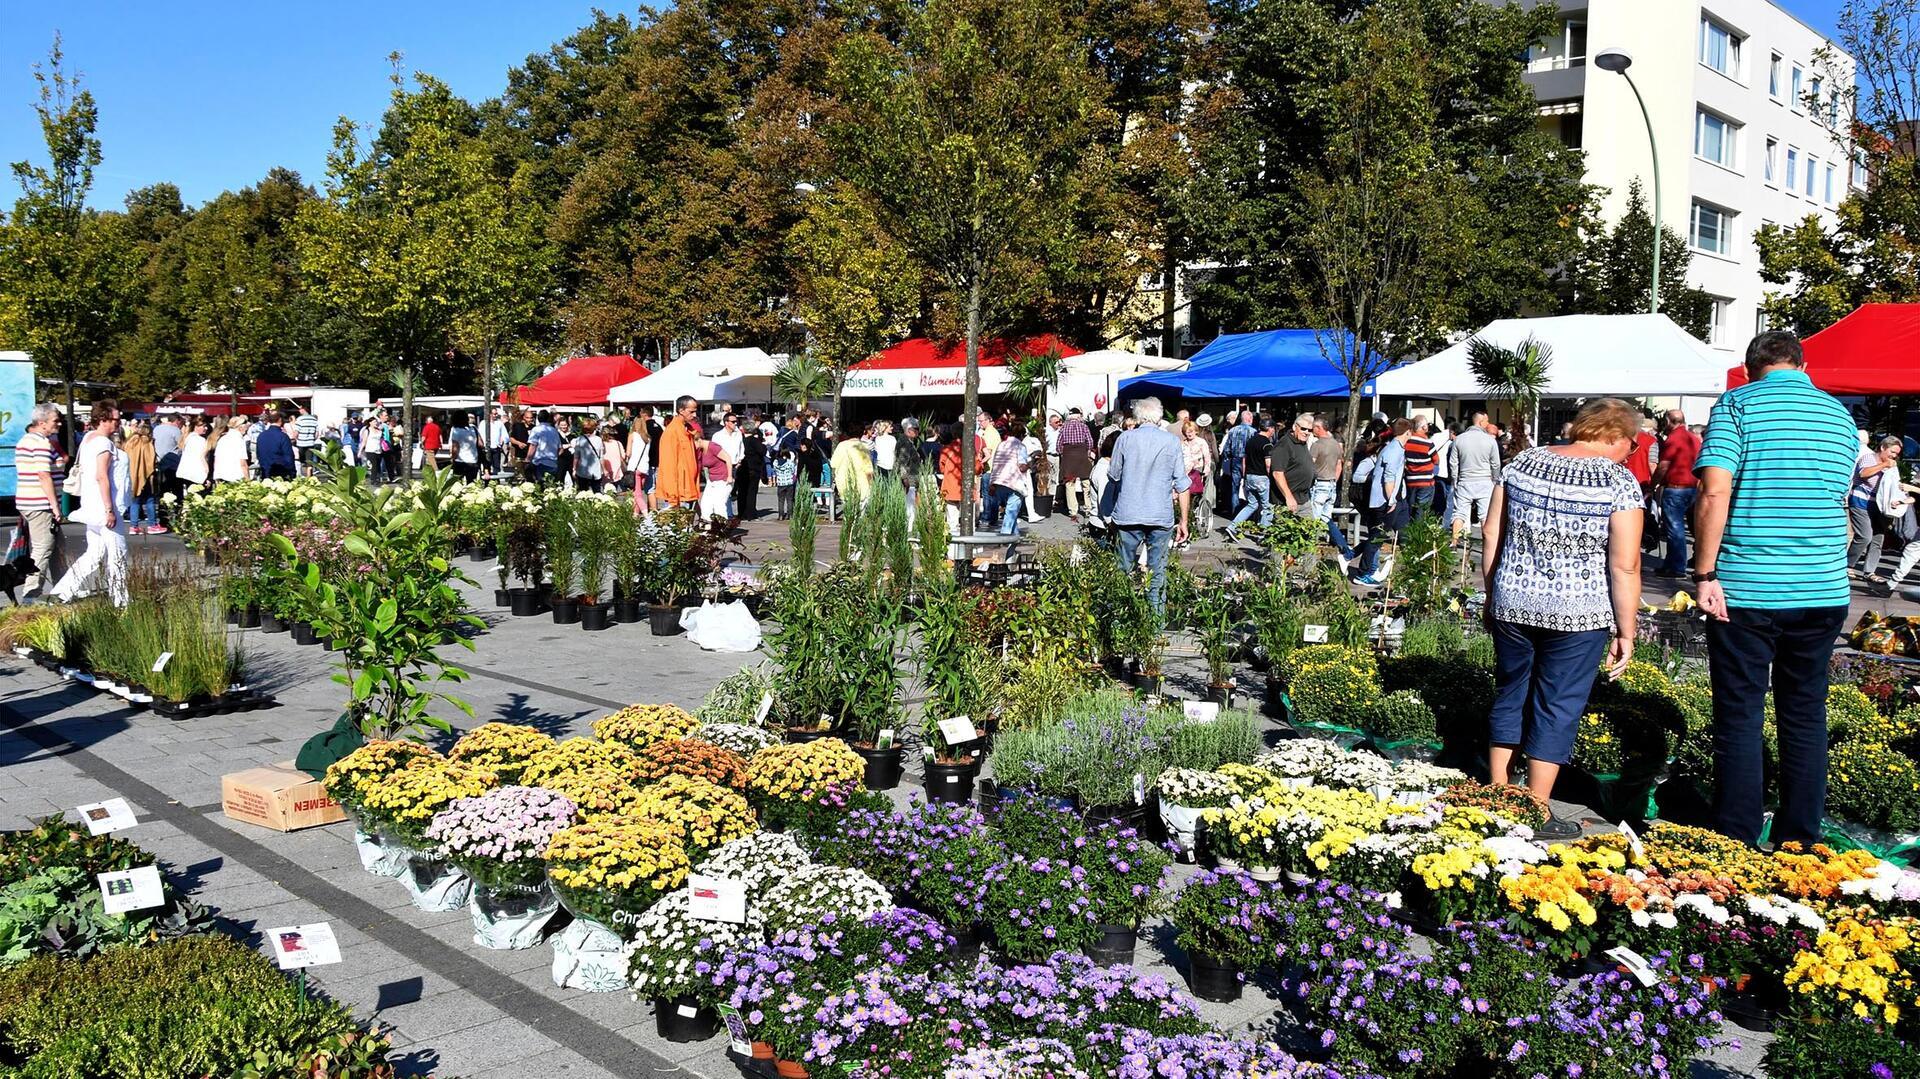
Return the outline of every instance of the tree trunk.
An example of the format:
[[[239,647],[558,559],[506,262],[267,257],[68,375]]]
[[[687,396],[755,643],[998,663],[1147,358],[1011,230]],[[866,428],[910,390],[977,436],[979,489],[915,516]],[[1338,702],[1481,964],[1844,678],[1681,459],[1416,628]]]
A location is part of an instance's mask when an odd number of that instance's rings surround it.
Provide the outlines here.
[[[480,451],[481,460],[485,463],[489,449],[488,434],[492,392],[491,382],[492,378],[492,345],[483,346],[482,359],[482,377],[481,394],[482,400],[477,418],[476,440]]]
[[[1163,269],[1163,293],[1162,297],[1160,355],[1165,356],[1175,356],[1174,319],[1177,307],[1176,290],[1179,269],[1178,256],[1173,230],[1169,228],[1165,245],[1165,259]]]
[[[65,439],[67,456],[71,459],[77,448],[79,437],[79,423],[77,418],[72,369],[63,370],[66,407],[66,432]]]
[[[1350,470],[1359,444],[1360,428],[1358,421],[1361,397],[1361,385],[1350,383],[1345,425],[1346,437],[1344,441],[1347,471],[1343,471],[1336,493],[1336,505],[1347,506],[1350,501],[1349,492],[1352,487]]]
[[[403,421],[402,462],[403,474],[409,481],[413,479],[412,453],[416,437],[414,423],[414,368],[409,364],[405,369],[407,377],[402,388],[403,403],[402,408]]]
[[[978,483],[975,469],[976,451],[974,447],[978,407],[979,385],[979,340],[982,330],[984,295],[983,275],[976,269],[968,286],[966,364],[961,425],[961,508],[963,535],[977,530],[977,515],[975,508],[978,491]]]

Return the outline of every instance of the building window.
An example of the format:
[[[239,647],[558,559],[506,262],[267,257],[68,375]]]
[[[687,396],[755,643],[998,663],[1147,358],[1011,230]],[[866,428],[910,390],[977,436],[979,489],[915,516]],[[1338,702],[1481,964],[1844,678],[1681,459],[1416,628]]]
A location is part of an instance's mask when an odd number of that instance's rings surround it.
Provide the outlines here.
[[[1695,152],[1697,156],[1728,168],[1734,168],[1737,160],[1736,142],[1738,126],[1722,117],[1705,110],[1698,110],[1696,117],[1696,137]]]
[[[1868,172],[1864,152],[1856,151],[1852,164],[1852,185],[1857,188],[1865,188],[1868,183]]]
[[[1768,93],[1772,99],[1780,100],[1782,89],[1781,85],[1783,60],[1780,54],[1774,52],[1770,58],[1768,74]]]
[[[1814,76],[1810,81],[1809,98],[1812,106],[1808,108],[1808,114],[1816,117],[1820,115],[1823,110],[1824,91],[1824,80],[1818,76]]]
[[[1754,336],[1766,333],[1770,328],[1770,322],[1766,310],[1762,307],[1756,309],[1754,321]]]
[[[1790,87],[1791,93],[1789,103],[1790,107],[1796,112],[1802,111],[1803,81],[1804,74],[1802,68],[1796,64],[1792,66]]]
[[[1817,162],[1810,154],[1806,161],[1804,185],[1804,194],[1810,200],[1815,197],[1816,187]]]
[[[1769,136],[1765,141],[1765,151],[1763,163],[1763,179],[1769,184],[1777,186],[1777,160],[1779,147],[1778,140]]]
[[[1791,196],[1795,191],[1798,162],[1799,158],[1797,149],[1789,146],[1786,151],[1784,171],[1785,189]]]
[[[1823,178],[1824,186],[1823,195],[1825,203],[1830,206],[1836,203],[1836,167],[1830,163],[1825,165]]]
[[[1723,256],[1731,255],[1731,231],[1733,215],[1727,211],[1696,200],[1692,206],[1690,237],[1692,247],[1700,251]]]
[[[1727,347],[1728,323],[1731,300],[1724,298],[1714,297],[1711,304],[1709,330],[1709,344],[1719,347]]]
[[[1702,16],[1700,31],[1700,62],[1730,77],[1738,77],[1742,39],[1731,30],[1710,18]]]

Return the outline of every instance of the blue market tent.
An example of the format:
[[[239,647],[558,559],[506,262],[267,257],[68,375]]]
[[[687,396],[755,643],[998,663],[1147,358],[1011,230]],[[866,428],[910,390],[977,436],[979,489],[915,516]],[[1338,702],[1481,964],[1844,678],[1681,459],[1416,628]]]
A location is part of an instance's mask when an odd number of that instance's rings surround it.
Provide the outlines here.
[[[1121,396],[1134,397],[1150,393],[1174,393],[1197,398],[1274,399],[1345,396],[1348,391],[1346,378],[1324,357],[1314,329],[1277,329],[1239,334],[1222,334],[1194,355],[1185,371],[1148,373],[1121,383]],[[1362,393],[1374,392],[1370,382]]]

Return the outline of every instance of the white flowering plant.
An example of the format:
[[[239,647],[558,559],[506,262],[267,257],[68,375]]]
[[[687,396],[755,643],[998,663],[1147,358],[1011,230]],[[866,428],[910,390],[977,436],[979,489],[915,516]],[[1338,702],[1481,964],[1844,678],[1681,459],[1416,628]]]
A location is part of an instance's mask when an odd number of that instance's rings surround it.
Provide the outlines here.
[[[497,887],[529,887],[545,879],[544,851],[553,837],[576,821],[577,807],[573,801],[553,791],[538,787],[506,786],[475,797],[458,798],[433,817],[425,835],[447,858],[482,885]]]
[[[630,923],[631,939],[625,949],[632,992],[637,1000],[674,998],[691,995],[707,1000],[701,990],[713,991],[711,973],[729,954],[757,944],[766,934],[759,913],[750,906],[742,924],[698,918],[691,913],[691,891],[684,888],[664,896]]]
[[[890,894],[885,887],[862,871],[831,866],[811,865],[800,869],[765,891],[758,902],[758,908],[770,933],[776,933],[788,929],[803,929],[819,925],[829,915],[844,923],[856,923],[893,907]]]
[[[736,881],[745,886],[750,897],[756,898],[797,872],[812,864],[811,857],[792,836],[784,833],[757,832],[718,846],[694,868],[694,873]]]
[[[1240,789],[1231,780],[1215,772],[1175,767],[1163,771],[1156,782],[1162,803],[1195,809],[1210,808],[1222,808],[1232,805]]]
[[[750,757],[761,750],[780,743],[783,739],[764,728],[742,723],[706,723],[692,730],[687,737],[726,749],[746,757]]]

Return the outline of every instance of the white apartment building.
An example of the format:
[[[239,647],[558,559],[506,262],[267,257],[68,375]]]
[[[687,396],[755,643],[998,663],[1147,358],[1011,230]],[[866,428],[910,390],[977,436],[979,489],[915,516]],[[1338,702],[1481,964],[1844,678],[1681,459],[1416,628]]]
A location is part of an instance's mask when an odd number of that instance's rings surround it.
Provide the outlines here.
[[[1807,104],[1809,94],[1831,101],[1833,75],[1814,61],[1827,39],[1771,0],[1557,0],[1562,16],[1558,38],[1529,54],[1527,77],[1540,104],[1541,122],[1586,156],[1586,180],[1606,189],[1602,213],[1611,223],[1624,209],[1629,183],[1637,176],[1651,203],[1654,187],[1648,121],[1659,150],[1661,223],[1685,237],[1692,254],[1689,282],[1715,298],[1709,344],[1733,353],[1766,325],[1759,308],[1765,290],[1752,234],[1765,223],[1792,223],[1814,213],[1829,223],[1851,186],[1865,181],[1833,133],[1845,134],[1849,118]],[[1616,48],[1632,55],[1629,73],[1645,101],[1646,122],[1625,78],[1593,64],[1593,57]],[[1852,62],[1834,47],[1846,85],[1852,82]]]

